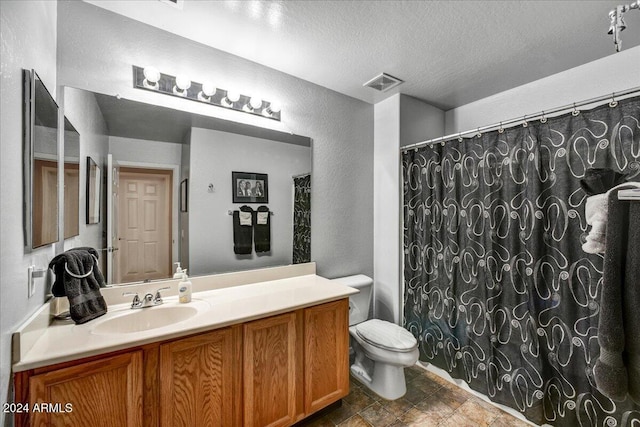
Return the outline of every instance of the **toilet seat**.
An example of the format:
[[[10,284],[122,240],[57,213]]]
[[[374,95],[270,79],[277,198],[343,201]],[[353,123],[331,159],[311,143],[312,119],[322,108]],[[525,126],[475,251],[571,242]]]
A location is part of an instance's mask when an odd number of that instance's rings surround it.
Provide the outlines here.
[[[364,341],[373,346],[383,349],[396,352],[412,352],[417,346],[417,342],[414,336],[405,329],[393,323],[378,319],[372,319],[355,325],[356,334]]]

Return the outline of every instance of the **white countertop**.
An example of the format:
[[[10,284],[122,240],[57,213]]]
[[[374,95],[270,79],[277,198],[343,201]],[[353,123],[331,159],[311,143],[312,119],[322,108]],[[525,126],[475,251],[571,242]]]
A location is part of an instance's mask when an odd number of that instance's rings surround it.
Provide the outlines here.
[[[68,321],[57,321],[48,326],[33,345],[13,366],[13,371],[17,372],[100,354],[193,334],[265,317],[344,298],[359,291],[316,275],[312,274],[194,293],[192,303],[178,304],[177,296],[165,297],[163,306],[132,310],[129,303],[125,304],[109,305],[107,314],[82,325],[76,325]],[[95,334],[92,329],[109,319],[135,311],[160,309],[164,306],[173,305],[187,306],[191,304],[200,309],[199,313],[189,319],[170,325],[140,332],[120,334]]]

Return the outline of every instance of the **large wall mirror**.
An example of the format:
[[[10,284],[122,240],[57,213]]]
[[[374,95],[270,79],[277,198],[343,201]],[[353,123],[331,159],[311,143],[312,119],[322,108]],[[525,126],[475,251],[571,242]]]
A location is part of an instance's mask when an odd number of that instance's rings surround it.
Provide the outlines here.
[[[28,252],[36,248],[57,242],[59,238],[58,229],[58,106],[38,75],[34,70],[23,70],[24,90],[24,154],[23,181],[25,250]]]
[[[67,239],[79,235],[79,203],[80,181],[80,136],[77,130],[65,116],[64,121],[64,238]]]
[[[188,269],[190,275],[201,275],[244,270],[310,261],[311,138],[242,124],[72,88],[65,88],[65,112],[74,113],[73,119],[92,123],[103,122],[107,133],[102,146],[83,150],[84,155],[98,158],[107,153],[105,194],[107,202],[104,225],[107,280],[110,285],[165,279],[173,276],[176,261]],[[264,204],[270,212],[269,251],[234,254],[234,212],[246,205],[255,211]],[[269,196],[268,203],[233,203],[232,176],[235,170],[268,176]]]

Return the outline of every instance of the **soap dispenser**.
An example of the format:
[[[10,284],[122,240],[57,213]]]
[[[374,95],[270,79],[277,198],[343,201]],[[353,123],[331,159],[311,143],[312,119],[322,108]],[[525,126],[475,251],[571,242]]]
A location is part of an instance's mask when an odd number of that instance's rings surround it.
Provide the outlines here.
[[[183,271],[181,268],[180,262],[176,262],[174,263],[177,267],[176,266],[176,270],[173,276],[174,279],[181,279],[183,276]]]
[[[178,286],[179,290],[179,303],[187,303],[191,301],[192,293],[192,284],[189,280],[187,274],[187,268],[182,271],[182,279]]]

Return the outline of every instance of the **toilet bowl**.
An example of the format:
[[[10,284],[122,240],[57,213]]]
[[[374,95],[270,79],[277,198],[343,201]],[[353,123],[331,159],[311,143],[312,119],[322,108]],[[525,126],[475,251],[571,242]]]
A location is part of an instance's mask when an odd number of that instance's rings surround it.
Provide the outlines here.
[[[404,368],[412,366],[417,362],[419,355],[417,342],[414,336],[403,328],[393,323],[378,319],[368,319],[369,309],[371,298],[372,278],[362,275],[333,279],[343,284],[357,289],[361,292],[350,297],[349,330],[351,337],[351,345],[355,355],[355,360],[350,369],[352,374],[357,380],[383,398],[389,400],[394,400],[403,396],[406,392],[406,385],[404,373]]]

